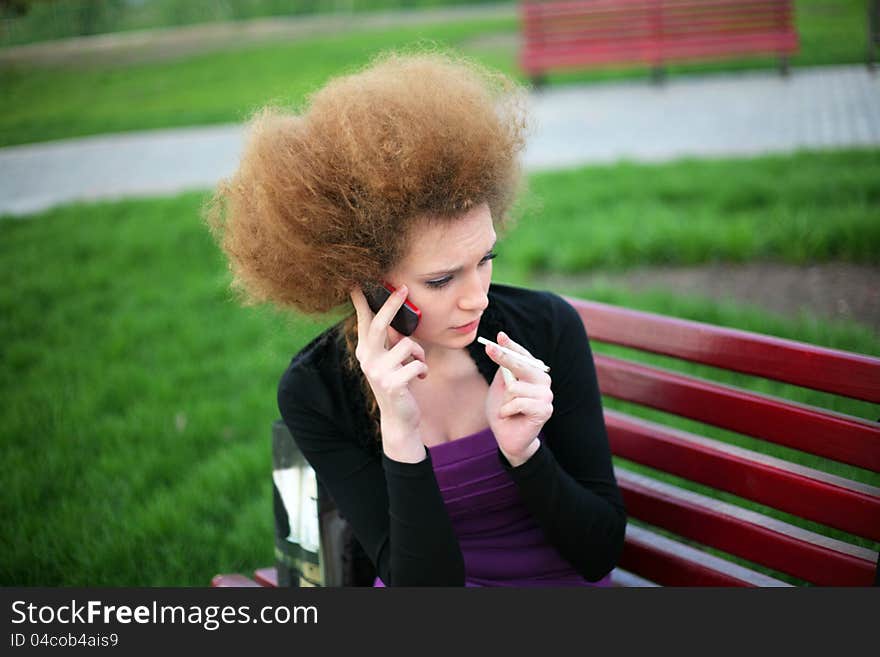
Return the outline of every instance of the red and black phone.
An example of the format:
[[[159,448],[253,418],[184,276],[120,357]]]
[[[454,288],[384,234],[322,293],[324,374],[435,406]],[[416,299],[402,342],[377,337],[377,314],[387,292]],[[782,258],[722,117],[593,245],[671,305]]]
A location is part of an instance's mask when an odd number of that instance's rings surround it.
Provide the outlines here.
[[[403,335],[409,336],[414,332],[421,318],[421,310],[406,299],[390,323],[393,328]],[[363,292],[373,313],[378,313],[386,301],[397,289],[387,283],[382,283],[364,286]]]

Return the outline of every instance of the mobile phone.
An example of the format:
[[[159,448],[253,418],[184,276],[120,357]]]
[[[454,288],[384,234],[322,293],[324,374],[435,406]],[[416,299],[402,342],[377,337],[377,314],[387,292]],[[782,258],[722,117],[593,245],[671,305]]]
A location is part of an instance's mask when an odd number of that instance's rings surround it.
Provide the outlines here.
[[[421,318],[421,310],[407,299],[396,314],[390,323],[393,328],[402,334],[408,336],[414,332]],[[377,314],[386,301],[397,289],[387,283],[382,282],[374,285],[364,286],[363,292],[372,311]]]

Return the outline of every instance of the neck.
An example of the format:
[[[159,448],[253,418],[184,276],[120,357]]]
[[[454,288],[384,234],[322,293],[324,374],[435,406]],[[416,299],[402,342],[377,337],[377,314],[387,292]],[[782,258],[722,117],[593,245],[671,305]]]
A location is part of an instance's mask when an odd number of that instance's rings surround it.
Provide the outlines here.
[[[471,369],[470,365],[474,365],[468,353],[467,348],[448,348],[437,346],[429,347],[423,346],[425,353],[425,360],[431,374],[435,378],[453,379],[469,373]]]

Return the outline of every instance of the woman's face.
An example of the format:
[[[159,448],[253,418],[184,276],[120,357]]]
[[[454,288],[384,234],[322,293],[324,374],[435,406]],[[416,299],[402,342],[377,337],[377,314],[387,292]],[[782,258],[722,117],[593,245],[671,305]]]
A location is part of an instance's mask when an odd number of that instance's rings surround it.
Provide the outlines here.
[[[469,211],[460,218],[446,222],[426,223],[414,230],[406,255],[386,278],[395,287],[406,284],[409,290],[408,299],[421,310],[421,320],[412,337],[425,347],[463,348],[475,340],[480,318],[488,303],[487,293],[490,285],[496,237],[488,204],[482,204]]]

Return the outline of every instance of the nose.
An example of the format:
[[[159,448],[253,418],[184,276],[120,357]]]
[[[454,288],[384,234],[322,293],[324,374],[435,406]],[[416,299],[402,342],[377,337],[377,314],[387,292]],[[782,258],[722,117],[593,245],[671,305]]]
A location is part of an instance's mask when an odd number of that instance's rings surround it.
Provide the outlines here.
[[[462,287],[462,292],[459,298],[459,307],[463,310],[471,312],[476,311],[482,312],[488,305],[488,280],[484,280],[484,278],[479,271],[474,271],[469,274]]]

